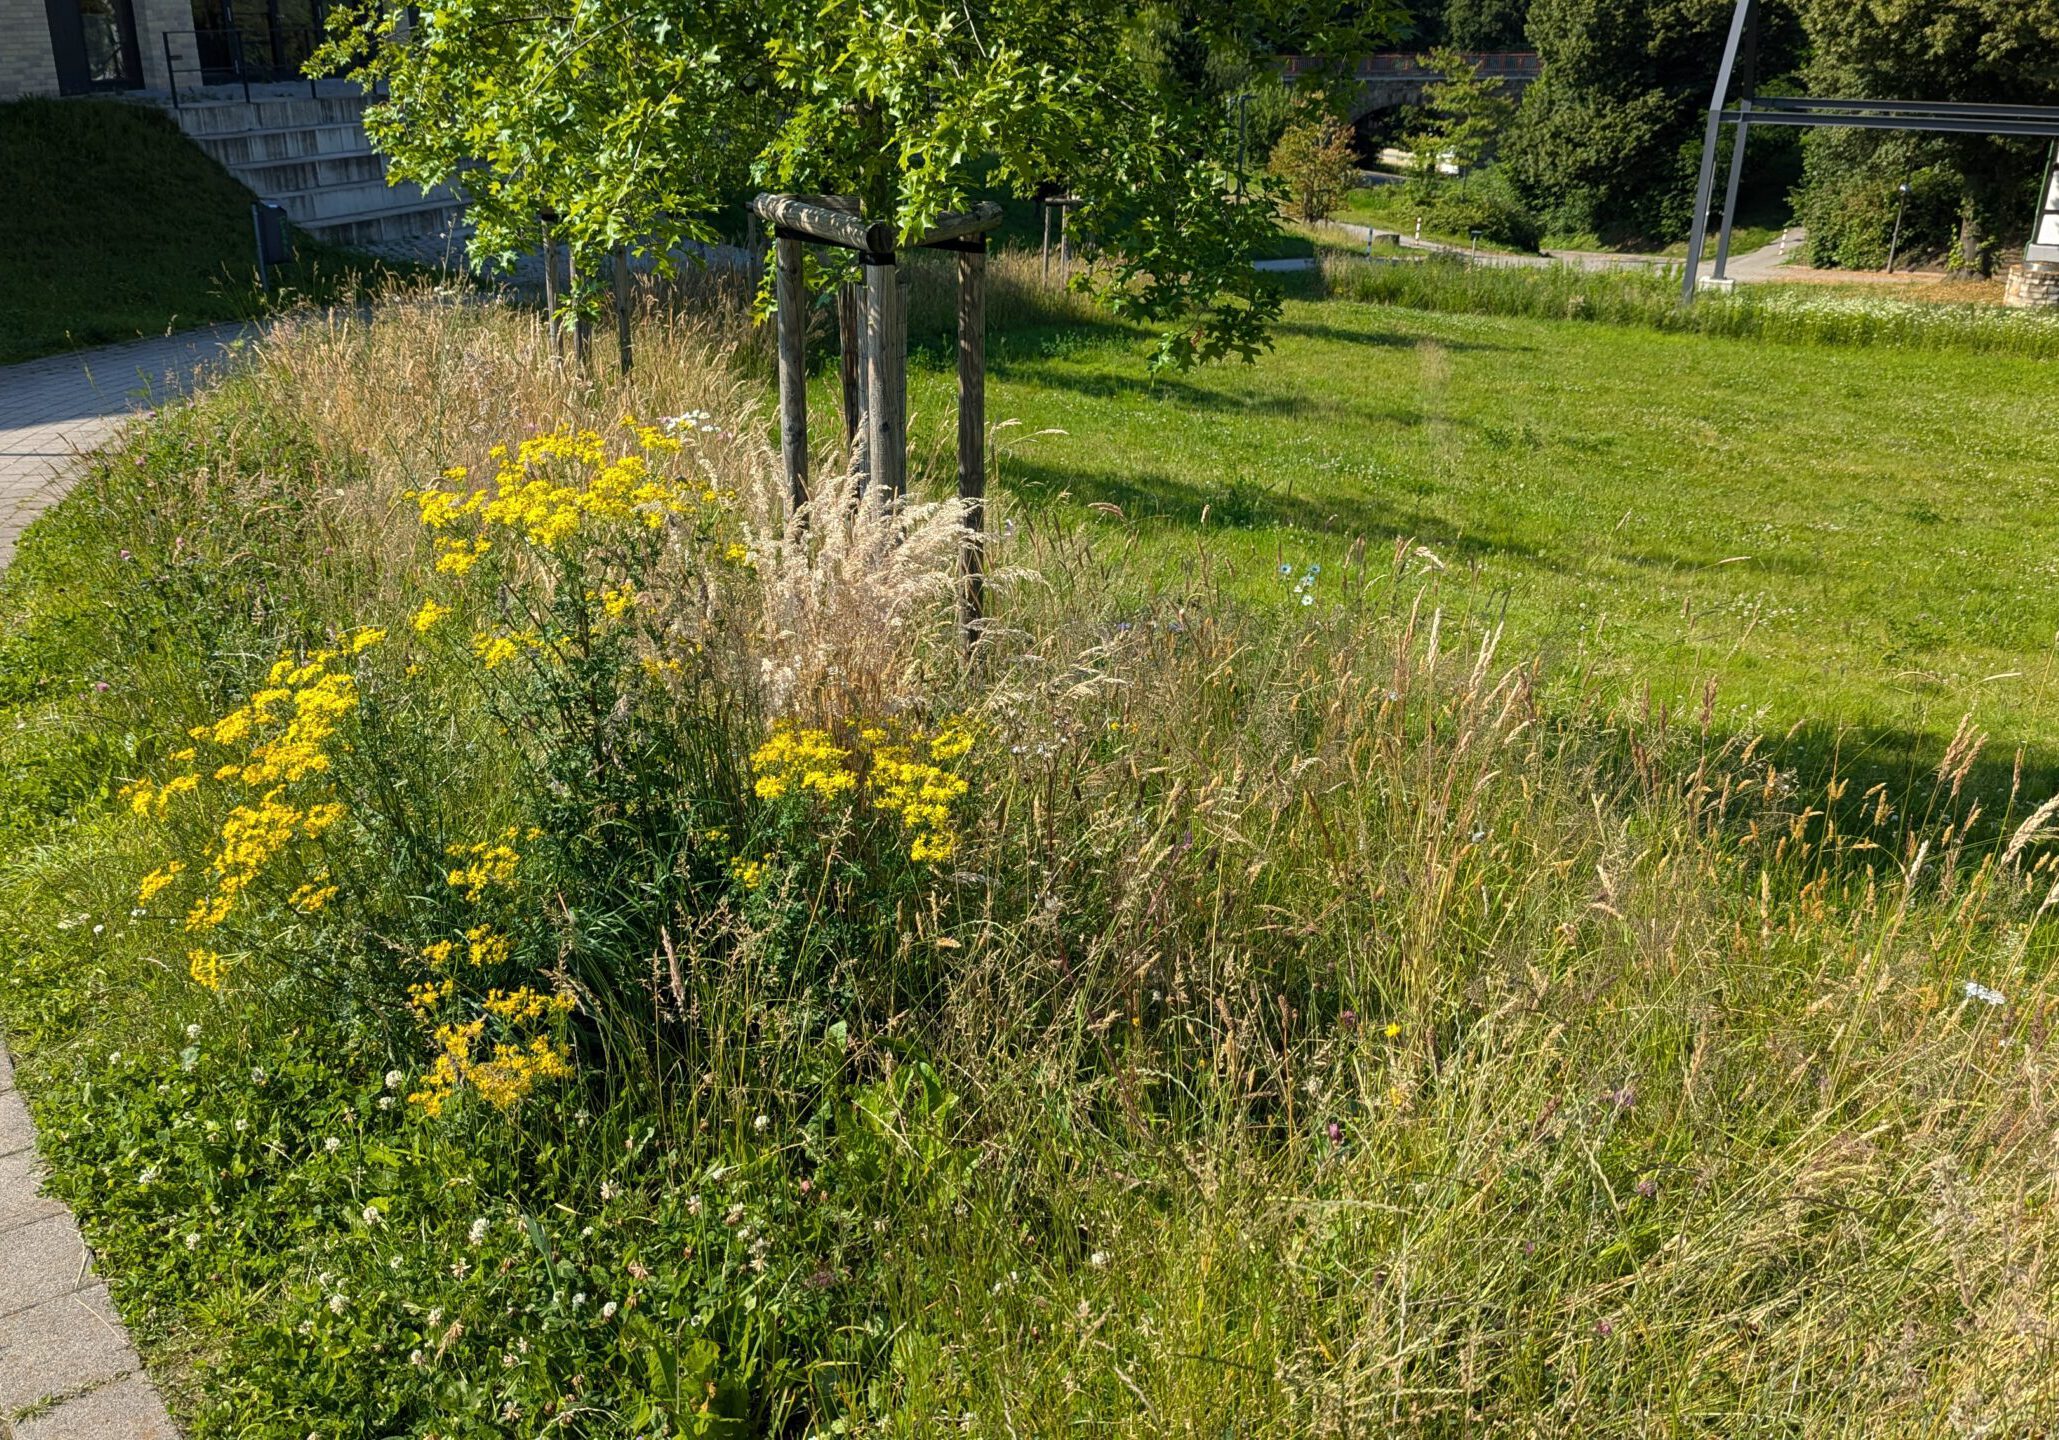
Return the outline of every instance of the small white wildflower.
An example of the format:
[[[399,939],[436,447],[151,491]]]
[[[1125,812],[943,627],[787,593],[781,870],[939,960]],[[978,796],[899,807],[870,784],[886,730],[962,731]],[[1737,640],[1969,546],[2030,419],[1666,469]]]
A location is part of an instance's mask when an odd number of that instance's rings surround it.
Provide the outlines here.
[[[701,1196],[697,1192],[690,1195],[687,1201],[687,1209],[689,1214],[695,1217],[702,1215],[705,1207]]]
[[[198,1041],[202,1034],[202,1027],[197,1023],[192,1023],[185,1027],[186,1038],[190,1041]]]
[[[1108,1263],[1109,1258],[1106,1252],[1096,1250],[1089,1257],[1089,1263],[1092,1268],[1098,1269],[1105,1268]]]
[[[471,1225],[468,1232],[468,1243],[475,1246],[479,1245],[486,1238],[491,1222],[483,1216],[474,1220]]]
[[[147,1167],[138,1174],[137,1180],[138,1186],[147,1186],[153,1183],[158,1179],[160,1172],[159,1167],[154,1164]]]
[[[337,1293],[328,1298],[327,1307],[332,1314],[342,1315],[348,1305],[348,1300],[343,1294]]]
[[[611,1201],[620,1194],[620,1188],[611,1181],[604,1180],[600,1187],[600,1197],[603,1203]]]
[[[581,1291],[575,1293],[571,1298],[571,1304],[573,1308],[579,1308],[584,1306],[588,1298],[585,1292]]]
[[[240,1117],[234,1121],[233,1128],[238,1133],[242,1133],[248,1130],[248,1120]]]
[[[103,933],[105,928],[103,924],[95,924],[92,928],[92,934],[99,935]]]
[[[439,1325],[443,1319],[444,1313],[441,1307],[433,1307],[426,1317],[426,1323],[432,1327]]]
[[[397,1068],[386,1072],[384,1079],[385,1087],[389,1090],[397,1090],[405,1080],[405,1074]]]
[[[383,1111],[391,1109],[395,1102],[394,1097],[390,1096],[381,1096],[377,1103],[377,1107]]]
[[[364,1223],[369,1226],[376,1226],[383,1223],[383,1216],[376,1206],[368,1205],[363,1208],[361,1217]]]
[[[1964,992],[1967,997],[1989,1005],[1998,1007],[2006,1004],[2006,997],[1999,992],[1972,980],[1964,982]]]
[[[451,1266],[450,1271],[453,1278],[461,1281],[468,1275],[470,1268],[469,1263],[461,1259]]]
[[[409,1358],[409,1364],[416,1366],[420,1366],[424,1360],[424,1352],[420,1348],[416,1348],[411,1351]]]
[[[612,1320],[617,1312],[618,1306],[616,1302],[608,1301],[602,1307],[600,1312],[602,1320]]]
[[[760,1113],[752,1122],[754,1131],[762,1133],[768,1129],[771,1123],[768,1115]]]
[[[110,1052],[107,1063],[111,1066],[119,1064],[122,1058],[122,1052],[118,1050]]]
[[[197,1249],[203,1237],[196,1233],[188,1233],[184,1238],[185,1248],[190,1251]]]
[[[341,1142],[339,1138],[331,1136],[324,1139],[323,1148],[326,1153],[335,1154],[341,1147]]]

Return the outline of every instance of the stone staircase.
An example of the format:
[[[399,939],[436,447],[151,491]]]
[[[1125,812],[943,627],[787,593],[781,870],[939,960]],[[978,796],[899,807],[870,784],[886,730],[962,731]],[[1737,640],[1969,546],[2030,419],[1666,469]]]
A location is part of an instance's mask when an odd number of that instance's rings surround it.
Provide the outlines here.
[[[281,204],[295,227],[313,237],[343,246],[372,247],[423,236],[448,236],[462,219],[463,200],[445,188],[427,192],[408,184],[388,186],[384,159],[372,148],[362,123],[365,97],[347,85],[325,85],[313,96],[305,85],[276,88],[280,93],[253,93],[246,102],[241,86],[184,95],[172,114],[186,135],[261,198]]]

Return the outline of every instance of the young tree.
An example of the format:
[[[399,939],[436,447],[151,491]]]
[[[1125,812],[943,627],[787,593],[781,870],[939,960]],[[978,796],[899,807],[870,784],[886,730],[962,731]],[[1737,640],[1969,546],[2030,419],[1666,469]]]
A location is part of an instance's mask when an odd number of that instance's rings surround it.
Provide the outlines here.
[[[1426,127],[1411,138],[1410,144],[1418,158],[1418,167],[1431,177],[1439,173],[1438,165],[1449,162],[1461,175],[1477,168],[1495,148],[1516,111],[1497,81],[1489,79],[1456,48],[1443,46],[1423,58],[1426,66],[1441,78],[1425,88],[1423,103]]]
[[[1350,131],[1332,116],[1304,115],[1289,124],[1272,150],[1267,171],[1285,186],[1290,213],[1306,223],[1329,218],[1349,192],[1353,178],[1353,156]]]
[[[1099,238],[1106,259],[1081,280],[1119,314],[1166,325],[1156,362],[1168,366],[1258,351],[1280,302],[1247,260],[1270,233],[1265,207],[1231,204],[1231,88],[1279,83],[1269,57],[1289,51],[1330,63],[1311,77],[1343,84],[1351,62],[1401,23],[1393,0],[980,0],[567,0],[539,6],[508,0],[443,0],[409,23],[377,0],[361,0],[333,21],[332,59],[361,51],[392,96],[368,120],[397,177],[428,183],[459,179],[474,198],[481,243],[490,254],[532,244],[535,207],[556,209],[575,252],[630,241],[661,256],[683,239],[709,237],[738,209],[744,186],[849,195],[910,238],[987,186],[1026,194],[1054,180],[1084,198],[1074,220]]]

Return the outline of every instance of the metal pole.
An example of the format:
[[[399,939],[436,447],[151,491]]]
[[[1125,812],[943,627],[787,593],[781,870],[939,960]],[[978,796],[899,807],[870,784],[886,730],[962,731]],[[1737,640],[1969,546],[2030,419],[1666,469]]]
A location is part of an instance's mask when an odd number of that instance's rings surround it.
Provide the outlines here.
[[[1713,191],[1715,162],[1722,114],[1740,45],[1756,0],[1737,0],[1709,111],[1683,281],[1682,305],[1691,304],[1696,292],[1701,250],[1706,239],[1708,214]]]
[[[806,297],[802,238],[796,233],[776,232],[776,314],[782,457],[793,509],[799,511],[807,502],[807,400],[805,358]]]
[[[1745,159],[1748,122],[1741,116],[1749,110],[1750,101],[1742,99],[1739,104],[1740,117],[1737,123],[1726,188],[1713,275],[1718,280],[1727,278],[1726,271],[1742,168]]]
[[[1898,206],[1891,239],[1890,250],[1886,269],[1889,274],[1894,273],[1899,242],[1899,237],[1903,222],[1907,198],[1910,191],[1910,185],[1906,181],[1898,186]]]

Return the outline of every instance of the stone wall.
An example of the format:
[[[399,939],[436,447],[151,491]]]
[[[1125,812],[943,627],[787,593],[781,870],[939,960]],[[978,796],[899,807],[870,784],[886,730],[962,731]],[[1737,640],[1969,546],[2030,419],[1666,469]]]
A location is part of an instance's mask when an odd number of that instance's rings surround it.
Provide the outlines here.
[[[2029,262],[2010,266],[2005,285],[2004,305],[2017,308],[2059,308],[2059,264],[2047,262]]]
[[[0,102],[26,95],[56,94],[57,82],[44,0],[0,0]]]

